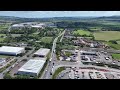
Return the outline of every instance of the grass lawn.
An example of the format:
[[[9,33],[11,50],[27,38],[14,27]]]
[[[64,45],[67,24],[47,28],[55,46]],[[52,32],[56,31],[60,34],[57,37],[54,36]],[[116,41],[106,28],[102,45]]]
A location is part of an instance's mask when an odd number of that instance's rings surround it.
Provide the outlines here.
[[[104,43],[108,45],[112,48],[118,50],[120,50],[120,45],[118,44],[113,44],[110,42],[106,42]]]
[[[59,67],[61,68],[58,68],[55,72],[52,77],[52,79],[56,79],[56,78],[61,71],[65,70],[65,68],[63,67]]]
[[[0,58],[4,58],[13,57],[13,56],[1,55],[0,54]]]
[[[39,32],[34,32],[36,33],[32,33],[35,35],[39,34]]]
[[[118,44],[120,44],[120,41],[117,41]]]
[[[3,42],[5,38],[0,38],[0,42]]]
[[[72,53],[67,51],[66,50],[65,55],[69,57],[70,55],[71,57]]]
[[[62,45],[62,47],[60,48],[65,49],[70,49],[68,50],[72,49],[75,49],[75,46],[73,45]]]
[[[120,32],[118,31],[102,31],[98,32],[95,32],[94,35],[96,40],[106,40],[104,41],[115,40],[120,39]]]
[[[0,30],[7,29],[9,26],[9,24],[5,24],[7,25],[0,25]]]
[[[2,42],[5,38],[3,37],[7,35],[6,34],[0,34],[0,42]]]
[[[81,35],[88,35],[88,37],[91,33],[91,32],[84,30],[76,30],[78,31],[73,31],[73,34],[76,35],[76,34]]]
[[[6,36],[6,34],[0,34],[0,36]]]
[[[47,43],[51,43],[53,41],[53,37],[42,37],[41,40],[41,42]]]
[[[112,57],[115,59],[119,59],[120,61],[120,54],[112,54]]]

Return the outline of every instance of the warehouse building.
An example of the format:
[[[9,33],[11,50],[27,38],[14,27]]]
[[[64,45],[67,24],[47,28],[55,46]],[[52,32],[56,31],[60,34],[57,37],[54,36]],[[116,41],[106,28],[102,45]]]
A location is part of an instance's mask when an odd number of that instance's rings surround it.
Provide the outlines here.
[[[18,74],[23,75],[37,76],[38,76],[39,73],[44,65],[45,61],[46,60],[36,59],[31,59],[26,63],[18,70]]]
[[[96,52],[86,51],[80,51],[81,55],[93,55],[97,56],[97,53]]]
[[[0,54],[5,55],[17,55],[25,52],[25,48],[21,47],[15,47],[7,46],[4,46],[0,47]]]
[[[50,49],[44,48],[40,48],[39,50],[34,53],[34,56],[44,57],[45,58],[48,54],[50,51]]]

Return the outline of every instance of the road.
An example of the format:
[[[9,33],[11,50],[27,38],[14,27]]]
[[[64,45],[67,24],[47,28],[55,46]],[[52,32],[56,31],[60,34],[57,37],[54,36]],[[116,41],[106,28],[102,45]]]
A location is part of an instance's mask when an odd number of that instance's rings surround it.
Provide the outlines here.
[[[62,42],[65,32],[66,31],[64,31],[62,36],[60,40],[60,42]]]
[[[52,71],[52,69],[54,65],[52,64],[56,61],[54,60],[57,60],[55,53],[56,44],[58,39],[61,35],[64,35],[65,31],[64,31],[60,34],[59,35],[59,36],[54,39],[52,48],[51,53],[50,60],[47,65],[41,77],[39,78],[44,79],[50,79],[51,75],[50,74]]]
[[[85,65],[78,63],[74,63],[74,64],[70,62],[71,63],[65,63],[67,62],[61,63],[59,61],[59,65],[55,65],[54,70],[53,68],[53,73],[60,67],[75,67],[79,68],[80,67],[87,67],[85,68],[89,67],[93,67],[99,69],[104,69],[112,72],[116,72],[120,73],[120,70],[112,68],[104,67],[97,66],[89,65]],[[52,77],[51,76],[51,78],[52,78]]]
[[[65,31],[63,32],[59,35],[59,36],[54,39],[52,48],[50,62],[49,61],[41,77],[41,79],[51,79],[52,77],[53,76],[49,74],[52,72],[52,74],[53,74],[55,70],[61,66],[68,66],[73,67],[71,66],[76,67],[93,67],[105,69],[108,69],[108,68],[96,66],[90,65],[85,65],[80,62],[82,61],[74,62],[60,61],[55,61],[57,60],[55,52],[56,44],[57,41],[60,36],[63,35],[60,40],[61,42],[64,35]],[[111,49],[107,50],[95,48],[93,48],[90,50],[99,51],[103,51],[111,53],[120,53],[120,50],[113,50]],[[82,49],[87,50],[91,48],[84,48]],[[78,60],[80,60],[80,56],[78,56]],[[109,70],[113,70],[114,72],[115,68],[114,70],[112,69]],[[115,70],[117,71],[119,71],[119,70]],[[78,53],[80,53],[79,51]],[[53,64],[54,62],[54,66]]]

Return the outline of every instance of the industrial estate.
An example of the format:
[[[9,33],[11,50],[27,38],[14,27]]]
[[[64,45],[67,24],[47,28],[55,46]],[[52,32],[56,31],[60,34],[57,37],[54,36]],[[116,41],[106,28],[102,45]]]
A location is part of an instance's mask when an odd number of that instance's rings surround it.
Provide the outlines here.
[[[24,18],[8,16],[0,16],[0,79],[120,79],[120,16],[92,17],[64,17],[42,18]]]

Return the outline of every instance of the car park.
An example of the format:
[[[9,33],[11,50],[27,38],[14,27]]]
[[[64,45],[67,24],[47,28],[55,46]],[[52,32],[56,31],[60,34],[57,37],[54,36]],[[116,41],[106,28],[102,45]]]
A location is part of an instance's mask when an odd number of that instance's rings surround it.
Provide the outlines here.
[[[93,72],[89,72],[89,75],[91,79],[96,79],[94,73]]]

